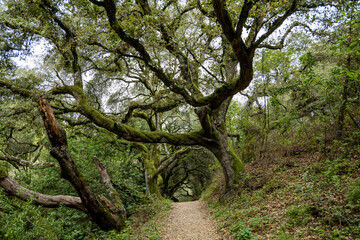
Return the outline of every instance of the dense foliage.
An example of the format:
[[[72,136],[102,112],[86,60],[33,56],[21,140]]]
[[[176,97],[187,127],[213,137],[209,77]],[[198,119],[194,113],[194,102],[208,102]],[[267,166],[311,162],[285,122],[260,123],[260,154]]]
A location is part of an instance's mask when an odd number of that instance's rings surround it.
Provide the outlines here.
[[[168,209],[169,203],[164,198],[179,201],[199,199],[206,188],[208,201],[215,199],[216,214],[236,239],[267,238],[260,232],[268,232],[275,239],[287,237],[299,229],[301,233],[295,237],[303,238],[307,234],[322,238],[359,237],[359,225],[360,87],[360,10],[358,1],[307,1],[303,0],[279,1],[150,1],[78,0],[74,1],[38,0],[2,0],[0,4],[0,209],[0,238],[13,239],[129,239],[135,236],[144,237],[138,225],[141,218],[148,213],[153,216],[160,209]],[[277,220],[266,215],[260,220],[257,214],[271,214],[260,206],[273,198],[281,199],[286,206]],[[160,237],[151,219],[146,236]],[[277,224],[276,232],[272,227]]]

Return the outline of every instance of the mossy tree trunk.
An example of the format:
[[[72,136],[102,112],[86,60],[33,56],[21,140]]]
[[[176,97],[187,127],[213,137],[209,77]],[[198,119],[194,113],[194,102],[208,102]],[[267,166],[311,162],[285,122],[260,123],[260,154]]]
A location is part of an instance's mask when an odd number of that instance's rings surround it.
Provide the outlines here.
[[[145,173],[146,183],[147,193],[160,199],[162,198],[162,196],[159,187],[159,179],[160,175],[158,173],[158,168],[160,164],[160,144],[153,144],[150,151],[149,156],[144,158]]]
[[[231,101],[231,98],[229,98],[221,104],[217,109],[211,109],[207,107],[198,108],[196,112],[199,118],[204,131],[203,135],[205,140],[203,146],[209,149],[216,157],[220,163],[222,167],[225,179],[226,191],[232,190],[231,189],[232,184],[239,178],[240,173],[243,168],[243,163],[235,153],[228,139],[228,133],[226,127],[226,117],[227,109]]]
[[[209,146],[209,150],[214,154],[220,163],[222,167],[223,172],[225,179],[226,188],[225,192],[231,190],[232,184],[236,182],[240,177],[240,173],[244,167],[243,163],[233,150],[230,142],[228,141],[227,132],[219,134],[217,139],[216,139],[215,143]]]
[[[133,146],[141,149],[143,158],[142,159],[144,165],[146,186],[147,194],[154,196],[158,198],[163,198],[159,186],[163,180],[160,174],[167,169],[170,164],[176,161],[191,151],[191,148],[184,148],[179,150],[175,152],[169,156],[163,159],[160,158],[160,144],[155,144],[152,146],[151,153],[148,149],[144,144],[138,143],[133,143]]]
[[[149,174],[147,170],[145,170],[146,183],[147,193],[152,196],[154,196],[159,199],[162,199],[162,196],[159,187],[159,180],[157,176],[155,177],[154,178],[154,174]]]

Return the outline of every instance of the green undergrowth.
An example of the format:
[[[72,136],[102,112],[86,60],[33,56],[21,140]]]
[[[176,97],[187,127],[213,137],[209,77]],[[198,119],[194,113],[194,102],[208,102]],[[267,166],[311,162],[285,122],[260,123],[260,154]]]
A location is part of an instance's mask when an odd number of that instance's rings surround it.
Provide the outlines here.
[[[52,209],[43,208],[39,206],[35,206],[29,202],[23,201],[10,197],[6,196],[4,192],[0,189],[0,239],[27,240],[47,239],[51,240],[94,239],[118,240],[139,239],[161,239],[159,229],[163,220],[167,215],[171,207],[171,201],[167,200],[158,200],[150,199],[144,203],[135,207],[131,210],[131,217],[128,219],[126,228],[119,233],[114,231],[106,232],[100,230],[96,224],[89,220],[87,215],[79,211],[63,207]]]
[[[162,239],[160,230],[163,226],[164,220],[168,215],[170,211],[171,207],[171,200],[151,200],[150,202],[136,207],[132,215],[127,222],[127,227],[120,233],[113,231],[107,233],[104,239],[111,240],[125,240],[136,239],[153,240]]]
[[[96,237],[105,233],[89,220],[87,215],[77,210],[62,207],[54,209],[48,209],[33,205],[31,202],[23,201],[12,197],[8,197],[1,189],[0,194],[0,239],[28,240],[33,239],[35,240],[40,239],[64,240],[81,239],[99,239]]]
[[[228,232],[236,240],[259,239],[360,239],[360,145],[355,145],[345,154],[338,154],[334,157],[318,153],[303,153],[299,155],[269,160],[262,160],[266,162],[251,163],[247,165],[238,187],[230,197],[221,197],[222,178],[216,178],[202,197],[208,202],[215,218],[219,221],[219,228]]]

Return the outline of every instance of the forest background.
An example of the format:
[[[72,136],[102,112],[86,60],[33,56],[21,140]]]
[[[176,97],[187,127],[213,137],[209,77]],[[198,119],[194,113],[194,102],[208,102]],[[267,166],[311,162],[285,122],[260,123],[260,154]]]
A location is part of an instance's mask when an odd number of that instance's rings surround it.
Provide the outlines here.
[[[0,237],[7,239],[127,239],[144,234],[150,239],[158,237],[156,223],[143,216],[165,211],[171,201],[207,200],[221,223],[220,227],[231,233],[234,239],[303,239],[307,238],[352,239],[360,238],[360,187],[359,172],[360,138],[359,80],[360,26],[359,3],[355,1],[307,1],[301,0],[265,1],[145,1],[81,0],[71,1],[29,0],[16,1],[0,1],[0,140]],[[36,59],[35,65],[24,66],[21,62]],[[42,54],[34,53],[34,48],[40,45]]]

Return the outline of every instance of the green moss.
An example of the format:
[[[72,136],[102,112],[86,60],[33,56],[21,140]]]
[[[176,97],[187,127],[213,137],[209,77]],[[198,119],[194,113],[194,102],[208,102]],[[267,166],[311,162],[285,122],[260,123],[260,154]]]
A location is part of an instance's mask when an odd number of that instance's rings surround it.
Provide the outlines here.
[[[212,123],[209,115],[207,115],[207,119],[210,131],[210,133],[208,134],[213,135],[212,127]]]
[[[153,164],[153,163],[150,159],[146,159],[145,157],[144,162],[144,167],[146,168],[148,175],[156,175],[154,174],[158,171],[157,170]]]
[[[6,170],[4,166],[0,165],[0,179],[2,179],[8,176],[7,170]]]
[[[163,183],[163,179],[160,174],[159,176],[158,174],[158,178],[157,182],[158,180],[158,185],[161,185]]]
[[[162,197],[156,180],[152,179],[149,179],[148,186],[149,184],[149,188],[148,190],[150,194],[150,195],[154,196],[159,199],[162,199]]]
[[[233,166],[232,166],[234,170],[235,174],[235,181],[239,179],[240,177],[240,173],[243,169],[244,168],[244,164],[241,160],[235,153],[229,140],[228,141],[229,150],[233,160]]]

